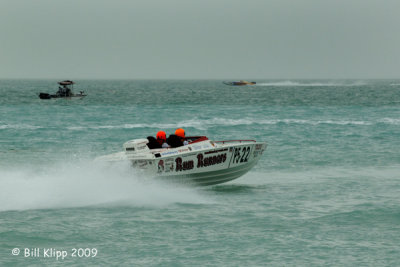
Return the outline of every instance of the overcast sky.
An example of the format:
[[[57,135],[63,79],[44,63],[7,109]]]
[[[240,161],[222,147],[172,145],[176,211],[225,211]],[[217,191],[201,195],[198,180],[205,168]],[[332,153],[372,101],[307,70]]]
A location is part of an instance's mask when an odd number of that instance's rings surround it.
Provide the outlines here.
[[[400,0],[176,0],[0,0],[0,78],[121,79],[261,79],[319,78],[337,79],[400,78]]]

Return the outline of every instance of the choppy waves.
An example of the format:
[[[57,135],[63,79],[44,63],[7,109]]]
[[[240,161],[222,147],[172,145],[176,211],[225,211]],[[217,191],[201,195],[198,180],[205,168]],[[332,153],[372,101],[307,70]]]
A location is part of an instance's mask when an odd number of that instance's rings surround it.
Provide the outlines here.
[[[38,126],[26,124],[5,124],[1,125],[0,123],[0,130],[7,129],[12,129],[29,130],[34,130],[38,129],[43,128],[42,126]]]
[[[323,120],[301,119],[288,118],[286,119],[261,119],[261,120],[252,118],[234,119],[218,118],[214,118],[209,120],[194,119],[181,121],[176,123],[144,123],[112,125],[75,126],[68,126],[63,129],[74,131],[78,131],[90,129],[91,130],[102,130],[125,129],[145,128],[158,129],[170,129],[180,127],[193,128],[203,130],[214,127],[223,126],[227,127],[231,126],[252,125],[265,125],[288,124],[320,125],[357,125],[361,126],[363,125],[368,126],[377,124],[400,125],[400,119],[396,118],[384,118],[376,120],[367,121],[363,120]],[[45,126],[22,124],[5,124],[0,126],[0,130],[10,129],[21,130],[30,130],[45,129]]]
[[[364,125],[368,126],[377,124],[400,125],[400,119],[396,118],[384,118],[376,120],[367,121],[361,120],[329,120],[295,119],[291,118],[285,119],[258,119],[252,118],[234,119],[218,118],[218,117],[207,120],[203,119],[196,119],[186,120],[176,123],[169,123],[165,124],[161,123],[145,124],[140,123],[138,124],[109,125],[85,127],[86,126],[70,127],[67,129],[72,130],[81,130],[86,128],[95,129],[121,129],[144,128],[160,128],[164,129],[182,127],[193,128],[203,130],[214,127],[223,126],[257,125],[295,124],[318,125],[326,124],[337,125]]]
[[[378,121],[381,123],[393,125],[400,125],[400,119],[398,118],[384,118]]]

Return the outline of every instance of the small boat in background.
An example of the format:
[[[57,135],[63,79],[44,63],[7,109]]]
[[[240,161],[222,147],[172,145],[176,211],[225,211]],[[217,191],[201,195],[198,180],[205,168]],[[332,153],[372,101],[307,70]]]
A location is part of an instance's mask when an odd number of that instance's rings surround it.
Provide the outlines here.
[[[257,83],[255,82],[250,82],[242,80],[238,81],[228,82],[223,82],[224,84],[234,86],[239,86],[250,85],[254,85]]]
[[[78,94],[74,94],[72,90],[73,90],[73,84],[75,84],[73,81],[69,80],[64,80],[66,81],[62,81],[58,82],[59,86],[59,90],[54,94],[44,93],[40,92],[39,97],[41,99],[61,98],[68,98],[77,97],[81,98],[86,96],[83,91],[79,91],[81,92]]]

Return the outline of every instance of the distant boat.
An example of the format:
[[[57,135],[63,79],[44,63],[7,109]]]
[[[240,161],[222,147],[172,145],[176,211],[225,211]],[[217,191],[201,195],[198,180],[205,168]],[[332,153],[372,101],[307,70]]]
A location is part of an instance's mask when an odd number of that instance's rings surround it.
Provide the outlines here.
[[[255,82],[250,82],[242,80],[238,81],[228,82],[224,81],[226,82],[222,82],[227,85],[234,86],[241,86],[250,85],[254,85],[257,83]]]
[[[41,99],[61,98],[69,98],[76,97],[81,98],[87,96],[82,90],[79,94],[74,94],[73,91],[72,92],[74,82],[70,80],[64,80],[66,81],[62,81],[58,82],[59,86],[59,90],[54,94],[44,93],[40,92],[39,97]]]

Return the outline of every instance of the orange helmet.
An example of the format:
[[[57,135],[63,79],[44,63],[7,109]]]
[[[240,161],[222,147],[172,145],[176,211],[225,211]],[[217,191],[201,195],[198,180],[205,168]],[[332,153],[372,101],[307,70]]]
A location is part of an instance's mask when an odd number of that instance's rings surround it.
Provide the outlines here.
[[[156,135],[156,139],[166,140],[166,133],[163,131],[158,131]]]
[[[184,129],[180,128],[178,128],[177,130],[176,128],[175,135],[180,137],[182,138],[185,138],[185,133]]]

